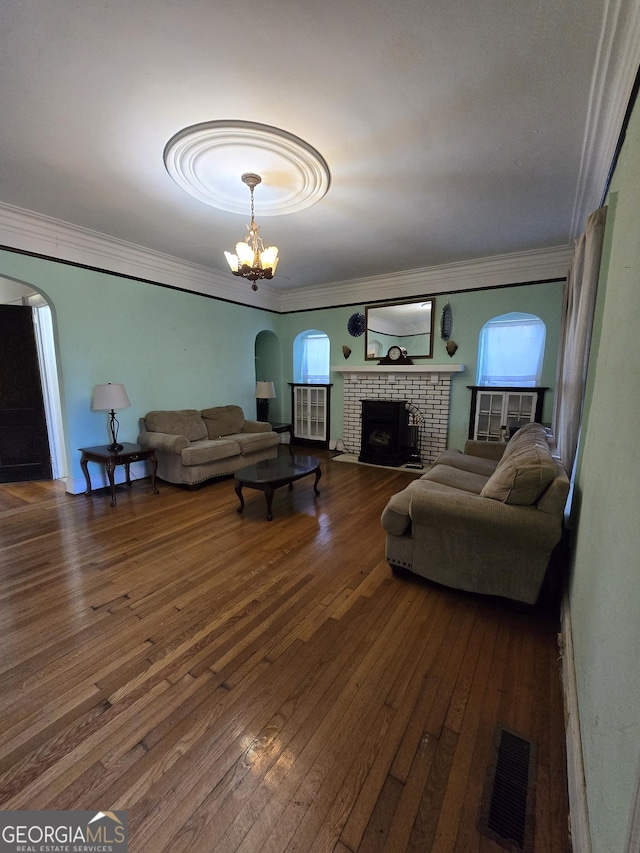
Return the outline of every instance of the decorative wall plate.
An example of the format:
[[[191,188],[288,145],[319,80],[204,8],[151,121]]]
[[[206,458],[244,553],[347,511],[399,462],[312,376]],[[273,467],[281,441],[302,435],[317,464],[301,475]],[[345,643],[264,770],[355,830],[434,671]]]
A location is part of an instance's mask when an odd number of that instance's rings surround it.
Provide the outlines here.
[[[359,337],[364,333],[366,325],[366,320],[363,314],[356,312],[350,316],[347,325],[348,333],[355,337]]]
[[[451,305],[447,302],[442,311],[441,324],[441,338],[445,341],[449,340],[452,333],[453,319]]]

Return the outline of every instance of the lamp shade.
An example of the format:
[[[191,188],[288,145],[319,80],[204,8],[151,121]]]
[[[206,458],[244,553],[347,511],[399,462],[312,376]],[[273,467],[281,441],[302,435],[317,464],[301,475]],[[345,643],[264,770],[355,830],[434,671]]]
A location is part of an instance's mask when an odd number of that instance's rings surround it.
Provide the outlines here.
[[[275,386],[273,381],[257,381],[255,395],[259,399],[272,399],[276,397]]]
[[[115,383],[108,383],[94,386],[93,401],[93,410],[120,410],[131,406],[127,393],[123,384]]]

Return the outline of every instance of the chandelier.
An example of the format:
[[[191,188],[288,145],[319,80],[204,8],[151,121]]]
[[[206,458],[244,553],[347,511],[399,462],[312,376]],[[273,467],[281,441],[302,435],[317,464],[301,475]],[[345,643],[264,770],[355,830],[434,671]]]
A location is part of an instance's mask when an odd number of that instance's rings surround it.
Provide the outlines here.
[[[241,176],[241,180],[249,187],[251,203],[251,219],[244,242],[237,242],[235,249],[235,254],[225,251],[225,256],[233,274],[251,280],[254,292],[258,289],[256,280],[273,278],[278,264],[278,249],[274,246],[264,247],[263,242],[259,234],[259,228],[254,219],[254,189],[262,180],[259,175],[252,173],[246,173]]]

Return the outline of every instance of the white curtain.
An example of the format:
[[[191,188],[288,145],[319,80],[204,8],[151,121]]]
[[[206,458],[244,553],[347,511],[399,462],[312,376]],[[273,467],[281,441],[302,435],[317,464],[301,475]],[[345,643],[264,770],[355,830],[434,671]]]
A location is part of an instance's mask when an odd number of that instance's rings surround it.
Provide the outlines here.
[[[580,427],[595,307],[607,208],[603,207],[593,212],[588,217],[585,231],[576,242],[564,295],[553,419],[553,429],[561,459],[566,470],[570,475],[574,464]]]
[[[477,384],[492,386],[534,386],[540,382],[545,347],[546,327],[542,320],[536,316],[517,313],[513,313],[493,318],[481,330],[478,361]]]
[[[330,370],[330,343],[328,337],[323,335],[310,335],[304,338],[302,345],[301,370],[301,381],[314,383],[328,383]]]

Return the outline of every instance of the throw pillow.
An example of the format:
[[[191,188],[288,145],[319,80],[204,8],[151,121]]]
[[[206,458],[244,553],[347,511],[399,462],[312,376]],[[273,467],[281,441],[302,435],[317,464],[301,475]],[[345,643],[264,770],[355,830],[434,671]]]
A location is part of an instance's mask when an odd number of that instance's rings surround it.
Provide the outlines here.
[[[145,417],[145,424],[148,431],[183,436],[190,441],[195,441],[207,438],[207,430],[198,410],[162,410],[149,412]]]
[[[537,443],[515,451],[506,460],[502,460],[481,491],[481,496],[515,505],[533,505],[543,493],[556,474],[556,465],[547,447]]]
[[[202,410],[201,414],[205,424],[207,433],[210,439],[215,439],[224,436],[242,432],[245,420],[242,408],[236,405],[228,405],[230,406],[213,407],[208,409]]]
[[[528,446],[538,443],[544,444],[547,440],[547,435],[546,431],[542,425],[536,422],[532,422],[521,427],[513,436],[507,444],[503,455],[501,461],[506,461],[513,453],[522,448]]]

